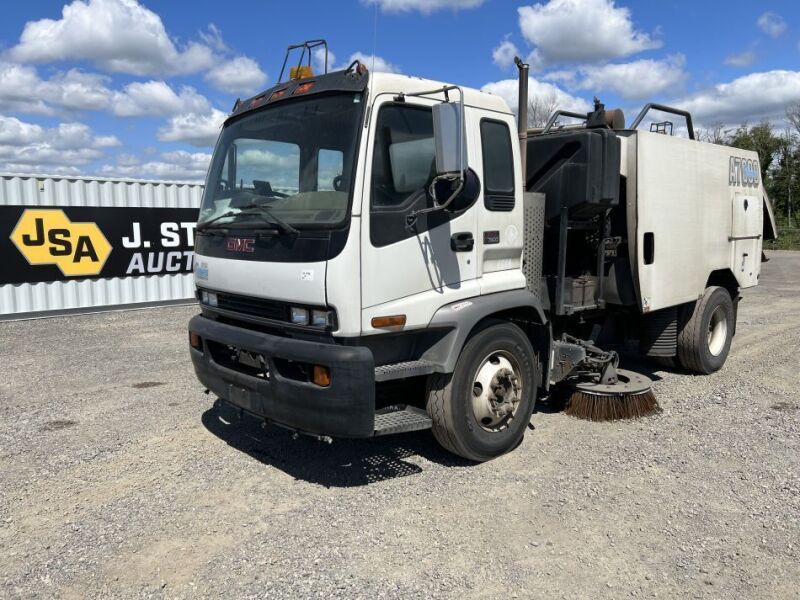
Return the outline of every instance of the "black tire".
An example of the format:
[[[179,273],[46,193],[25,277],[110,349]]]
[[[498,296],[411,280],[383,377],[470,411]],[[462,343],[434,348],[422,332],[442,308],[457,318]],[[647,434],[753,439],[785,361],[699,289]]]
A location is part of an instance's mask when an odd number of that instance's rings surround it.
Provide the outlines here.
[[[427,409],[432,421],[432,430],[437,441],[449,451],[467,459],[479,462],[490,460],[515,448],[521,441],[534,409],[538,385],[535,353],[527,336],[519,327],[510,323],[498,322],[479,332],[469,339],[462,350],[452,374],[434,374],[428,378]],[[472,408],[472,396],[478,371],[489,356],[496,352],[509,356],[508,360],[516,363],[521,381],[521,390],[516,410],[504,428],[490,432],[478,421]]]
[[[735,314],[731,296],[725,288],[713,286],[706,289],[701,299],[684,307],[679,323],[679,330],[677,343],[678,351],[677,358],[684,369],[699,374],[710,374],[720,369],[724,364],[728,356],[735,327]]]

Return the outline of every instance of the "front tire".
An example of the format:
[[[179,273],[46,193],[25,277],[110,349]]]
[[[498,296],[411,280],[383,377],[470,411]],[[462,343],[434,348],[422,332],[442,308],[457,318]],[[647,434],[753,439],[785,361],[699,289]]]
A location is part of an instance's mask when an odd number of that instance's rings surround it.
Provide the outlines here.
[[[720,369],[724,364],[728,356],[735,327],[735,314],[730,294],[725,288],[713,286],[706,289],[702,298],[692,305],[686,307],[687,316],[680,325],[677,343],[678,359],[681,365],[689,371],[701,374],[710,374]]]
[[[481,462],[489,460],[510,451],[520,443],[533,411],[538,385],[535,353],[525,333],[515,324],[499,322],[480,331],[465,344],[452,374],[436,374],[429,377],[427,409],[431,417],[433,434],[440,444],[453,453],[473,461]]]

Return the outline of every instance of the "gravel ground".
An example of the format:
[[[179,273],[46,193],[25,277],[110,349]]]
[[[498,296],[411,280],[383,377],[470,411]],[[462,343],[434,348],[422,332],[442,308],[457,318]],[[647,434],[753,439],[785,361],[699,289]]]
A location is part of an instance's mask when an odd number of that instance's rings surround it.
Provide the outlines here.
[[[195,598],[199,597],[608,598],[632,597],[797,598],[800,587],[800,358],[800,253],[782,252],[763,267],[762,286],[745,294],[731,357],[721,373],[701,377],[655,370],[655,389],[664,412],[637,422],[592,425],[555,412],[538,412],[522,445],[515,452],[485,464],[470,465],[438,449],[429,432],[329,445],[244,421],[220,421],[194,378],[187,352],[186,322],[196,309],[180,307],[0,324],[0,590],[0,597]]]

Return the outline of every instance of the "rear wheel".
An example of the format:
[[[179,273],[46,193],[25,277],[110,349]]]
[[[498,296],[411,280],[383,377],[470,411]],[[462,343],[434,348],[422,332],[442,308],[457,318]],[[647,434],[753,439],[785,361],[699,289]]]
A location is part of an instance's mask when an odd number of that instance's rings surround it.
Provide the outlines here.
[[[436,374],[429,377],[427,408],[433,422],[433,433],[439,443],[452,452],[470,460],[485,461],[509,451],[519,445],[534,408],[537,386],[535,354],[526,334],[515,324],[498,322],[477,333],[466,343],[452,374]]]
[[[695,373],[708,374],[719,370],[724,364],[728,356],[735,326],[735,314],[730,294],[724,287],[707,287],[702,298],[692,305],[686,306],[686,316],[679,325],[678,344],[678,359],[684,368]]]

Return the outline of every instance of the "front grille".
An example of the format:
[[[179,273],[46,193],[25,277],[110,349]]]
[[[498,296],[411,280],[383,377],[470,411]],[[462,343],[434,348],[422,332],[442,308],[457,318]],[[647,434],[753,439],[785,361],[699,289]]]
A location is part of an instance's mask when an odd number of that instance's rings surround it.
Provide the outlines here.
[[[224,310],[231,311],[263,318],[281,321],[288,321],[289,317],[289,307],[286,303],[273,300],[243,296],[221,292],[217,292],[218,302],[218,308]]]

